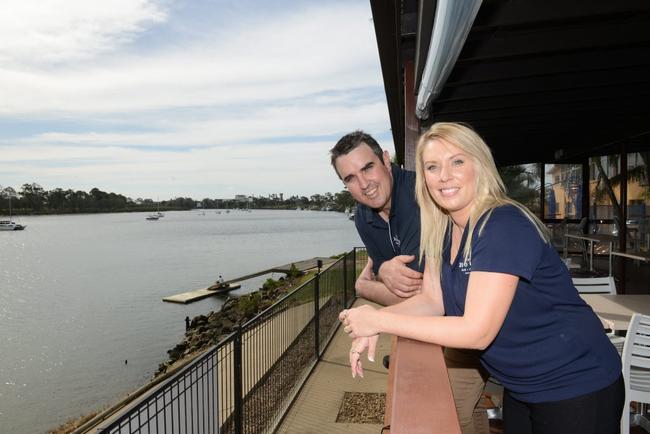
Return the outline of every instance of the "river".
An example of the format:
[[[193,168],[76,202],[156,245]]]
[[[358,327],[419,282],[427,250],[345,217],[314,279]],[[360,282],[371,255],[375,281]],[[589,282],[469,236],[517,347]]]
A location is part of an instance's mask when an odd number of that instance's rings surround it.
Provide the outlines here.
[[[166,351],[182,340],[185,325],[184,318],[206,313],[219,308],[225,299],[217,296],[187,305],[163,303],[162,297],[208,286],[221,274],[226,280],[275,266],[312,257],[339,254],[361,244],[353,224],[344,214],[331,212],[255,210],[251,211],[204,211],[169,212],[158,221],[146,221],[143,213],[21,217],[20,222],[28,228],[21,232],[0,232],[0,433],[34,433],[45,432],[68,419],[105,407],[150,379],[160,363],[167,359]],[[246,293],[258,288],[268,275],[245,282],[234,294]]]

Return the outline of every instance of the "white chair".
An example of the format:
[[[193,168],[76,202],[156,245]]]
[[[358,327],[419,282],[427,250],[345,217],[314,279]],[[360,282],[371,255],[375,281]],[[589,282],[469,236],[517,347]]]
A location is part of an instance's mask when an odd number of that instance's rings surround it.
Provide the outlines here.
[[[621,434],[628,434],[630,426],[630,402],[634,401],[638,403],[650,403],[650,316],[635,313],[630,322],[623,351],[622,359],[623,373],[625,385],[625,402],[621,424]],[[650,427],[650,422],[639,413],[634,416],[635,425],[640,425],[647,431]]]
[[[579,293],[592,293],[613,294],[617,293],[615,282],[612,276],[606,277],[580,278],[573,278],[573,283]]]

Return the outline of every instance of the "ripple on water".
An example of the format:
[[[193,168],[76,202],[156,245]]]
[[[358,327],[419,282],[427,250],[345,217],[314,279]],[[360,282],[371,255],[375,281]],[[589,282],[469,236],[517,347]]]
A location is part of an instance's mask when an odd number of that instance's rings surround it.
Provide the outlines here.
[[[0,241],[0,258],[12,257],[14,266],[0,267],[0,362],[3,419],[1,432],[45,432],[68,417],[97,409],[144,383],[184,333],[184,319],[218,309],[223,300],[211,298],[186,306],[161,303],[163,296],[194,289],[213,282],[221,272],[226,279],[297,260],[340,253],[360,244],[353,224],[340,214],[285,211],[260,211],[238,216],[233,211],[227,216],[214,214],[198,217],[192,213],[169,212],[159,226],[146,225],[142,214],[122,214],[26,217],[22,221],[30,227],[19,237],[7,237],[12,245]],[[39,415],[38,426],[34,425],[34,413]]]

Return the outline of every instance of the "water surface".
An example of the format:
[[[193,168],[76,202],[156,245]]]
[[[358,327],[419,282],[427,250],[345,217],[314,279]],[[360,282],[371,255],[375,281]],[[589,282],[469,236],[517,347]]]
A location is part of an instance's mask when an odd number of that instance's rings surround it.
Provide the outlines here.
[[[149,380],[169,349],[181,340],[184,332],[184,318],[218,309],[225,298],[211,297],[189,305],[162,303],[164,296],[208,286],[221,274],[228,279],[298,260],[341,253],[361,244],[353,224],[341,213],[305,211],[233,211],[229,213],[208,211],[167,212],[159,221],[146,221],[143,213],[22,217],[19,222],[28,226],[23,232],[0,232],[0,433],[28,433],[43,432],[70,418],[105,406]],[[244,293],[257,288],[268,275],[246,282],[236,293]]]

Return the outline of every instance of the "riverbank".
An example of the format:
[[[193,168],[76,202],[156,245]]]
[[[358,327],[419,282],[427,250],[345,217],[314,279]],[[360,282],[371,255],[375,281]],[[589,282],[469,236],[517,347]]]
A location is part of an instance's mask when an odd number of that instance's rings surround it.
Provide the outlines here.
[[[154,378],[165,373],[179,363],[196,356],[217,343],[234,331],[237,326],[249,320],[270,306],[281,297],[311,277],[313,273],[302,273],[293,264],[286,277],[281,277],[277,280],[269,278],[258,291],[235,298],[228,298],[219,311],[213,311],[206,315],[198,315],[191,320],[183,341],[168,351],[169,359],[159,365]]]
[[[150,382],[124,397],[115,404],[106,409],[69,420],[47,433],[55,434],[84,433],[111,416],[137,398],[181,369],[205,351],[233,332],[238,325],[246,322],[269,307],[283,296],[313,277],[314,271],[302,272],[292,265],[286,276],[278,279],[267,279],[257,291],[238,297],[229,297],[219,311],[213,311],[205,315],[198,315],[191,319],[182,341],[171,349],[167,351],[169,358],[158,366],[157,370]]]
[[[101,210],[81,210],[77,211],[71,210],[42,210],[38,211],[19,209],[12,209],[12,217],[21,216],[56,216],[79,215],[112,214],[110,213],[137,213],[154,212],[187,211],[191,211],[193,208],[177,208],[149,206],[144,206],[146,207]],[[7,209],[0,209],[0,215],[9,215],[9,210]]]

